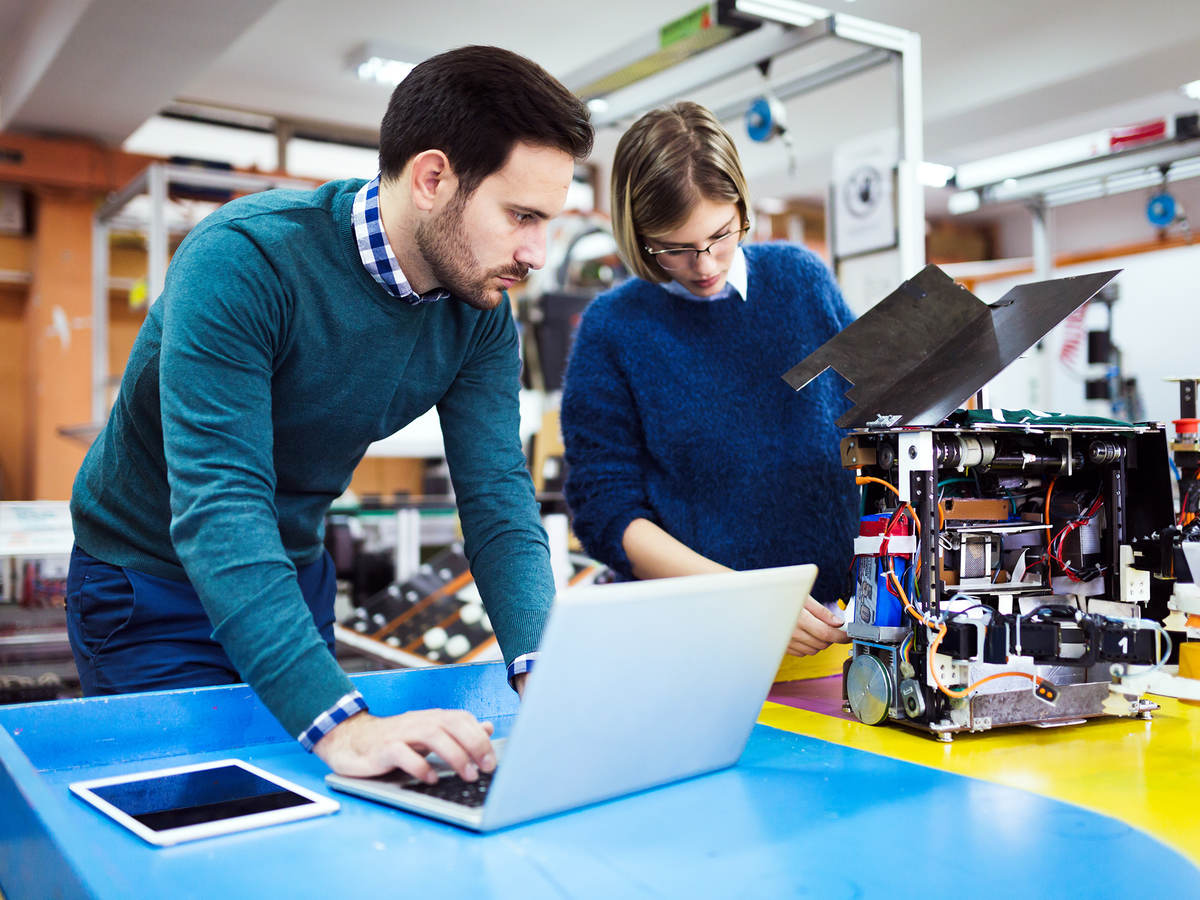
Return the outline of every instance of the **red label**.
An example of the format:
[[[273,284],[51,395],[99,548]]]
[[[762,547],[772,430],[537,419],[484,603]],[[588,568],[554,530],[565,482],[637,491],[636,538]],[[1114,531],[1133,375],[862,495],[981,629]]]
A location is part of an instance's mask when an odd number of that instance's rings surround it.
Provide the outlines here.
[[[1110,149],[1115,150],[1126,149],[1132,146],[1165,138],[1167,133],[1167,123],[1165,119],[1157,120],[1123,128],[1113,129],[1110,133]]]

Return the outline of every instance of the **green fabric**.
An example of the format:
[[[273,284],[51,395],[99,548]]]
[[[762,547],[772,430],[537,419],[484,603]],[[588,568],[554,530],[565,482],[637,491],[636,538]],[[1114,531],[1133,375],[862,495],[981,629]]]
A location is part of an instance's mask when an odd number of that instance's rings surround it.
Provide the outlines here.
[[[320,638],[296,583],[295,568],[322,553],[324,514],[346,487],[366,448],[437,404],[471,566],[507,660],[535,649],[554,592],[546,536],[541,526],[519,436],[517,332],[507,302],[485,313],[454,299],[413,306],[389,296],[363,269],[353,235],[350,206],[361,181],[329,183],[311,192],[273,191],[235,200],[195,227],[175,253],[161,298],[152,307],[135,343],[110,420],[87,456],[74,485],[72,512],[79,546],[103,561],[193,583],[232,662],[290,734],[298,734],[353,687]]]
[[[1045,426],[1052,425],[1086,425],[1131,427],[1131,423],[1102,417],[1056,413],[1047,413],[1028,409],[1014,410],[999,410],[1000,418],[996,418],[997,409],[976,410],[959,409],[949,415],[946,421],[959,425],[992,424],[999,422],[1013,424],[1025,424]]]

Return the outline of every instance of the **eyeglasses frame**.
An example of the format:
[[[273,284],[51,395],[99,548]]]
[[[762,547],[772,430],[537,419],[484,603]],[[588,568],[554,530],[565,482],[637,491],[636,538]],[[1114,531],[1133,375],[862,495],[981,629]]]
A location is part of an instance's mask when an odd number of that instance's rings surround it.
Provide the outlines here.
[[[693,253],[694,257],[690,261],[691,266],[697,264],[702,253],[707,253],[712,256],[712,247],[734,235],[739,235],[738,240],[734,246],[740,246],[746,233],[750,230],[750,226],[746,225],[728,232],[717,237],[705,247],[700,249],[692,247],[666,248],[661,250],[655,250],[643,245],[644,251],[653,258],[656,263],[666,270],[677,270],[688,266],[690,262],[684,262],[682,266],[673,269],[657,258],[661,255],[668,253]]]

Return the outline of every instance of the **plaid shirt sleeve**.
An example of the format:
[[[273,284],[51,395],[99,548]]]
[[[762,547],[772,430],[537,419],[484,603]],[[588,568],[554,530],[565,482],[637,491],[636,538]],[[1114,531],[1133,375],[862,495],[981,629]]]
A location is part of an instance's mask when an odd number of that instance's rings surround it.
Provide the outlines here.
[[[311,752],[316,744],[337,725],[356,713],[367,710],[367,706],[360,692],[354,691],[344,696],[331,708],[321,713],[305,731],[296,737],[305,750]],[[535,651],[518,657],[507,667],[508,682],[512,687],[515,676],[531,671],[538,655]]]
[[[515,690],[513,683],[516,676],[532,671],[538,655],[536,651],[516,657],[513,661],[507,668],[508,684]]]
[[[356,713],[367,710],[367,706],[360,692],[354,691],[345,695],[332,707],[321,713],[305,731],[298,735],[297,739],[306,751],[312,752],[316,744],[337,725]]]

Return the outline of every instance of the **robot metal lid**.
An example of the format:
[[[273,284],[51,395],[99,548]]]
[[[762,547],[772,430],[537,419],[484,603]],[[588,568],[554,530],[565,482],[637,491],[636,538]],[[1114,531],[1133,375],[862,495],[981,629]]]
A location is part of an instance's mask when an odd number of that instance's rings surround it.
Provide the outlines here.
[[[1099,291],[1121,271],[1115,270],[1018,285],[993,304],[983,302],[934,265],[929,265],[786,373],[782,378],[797,391],[830,367],[853,384],[846,394],[855,406],[836,422],[842,428],[935,426],[1065,318]]]

